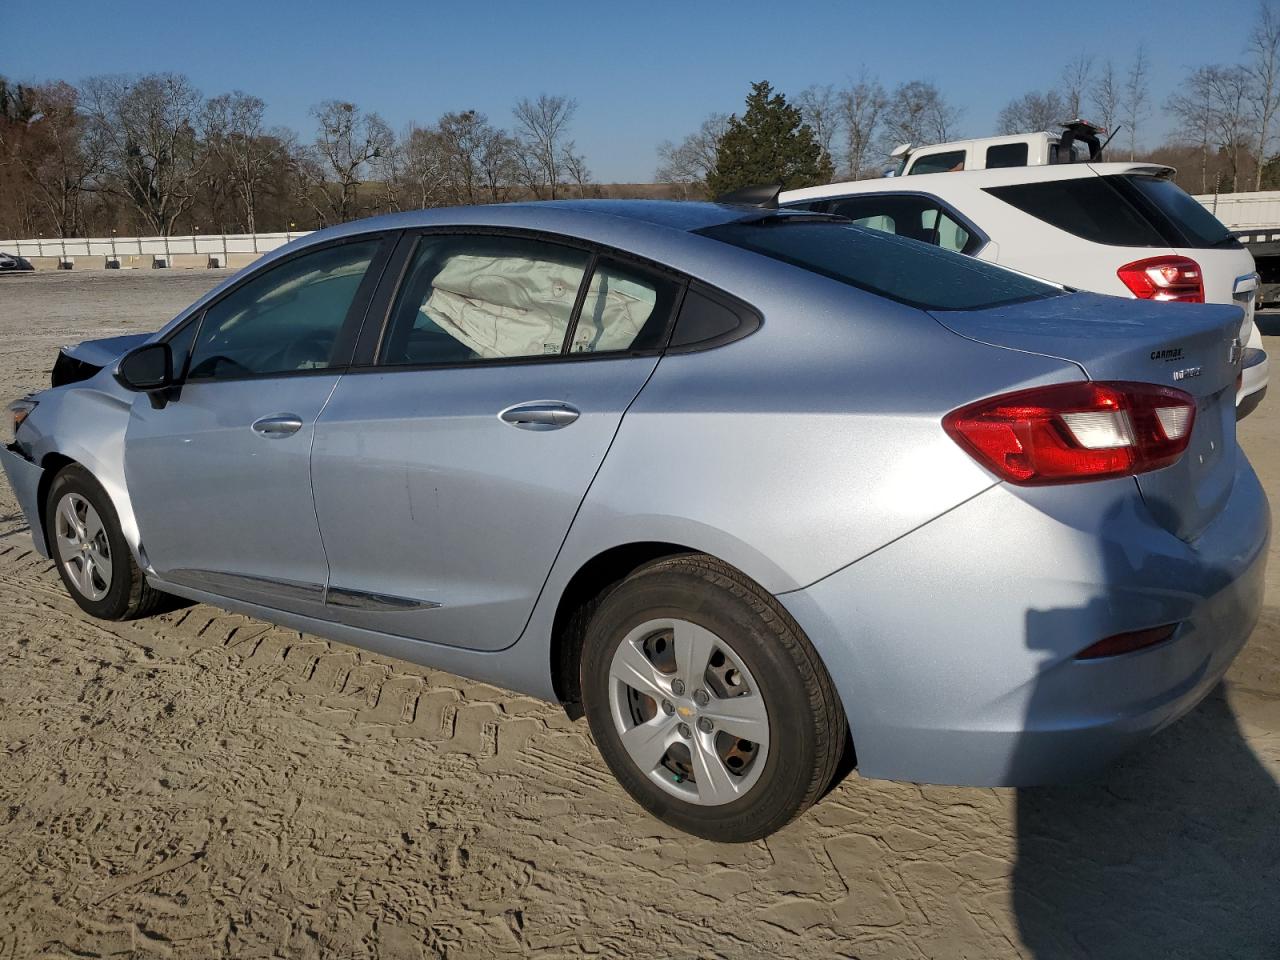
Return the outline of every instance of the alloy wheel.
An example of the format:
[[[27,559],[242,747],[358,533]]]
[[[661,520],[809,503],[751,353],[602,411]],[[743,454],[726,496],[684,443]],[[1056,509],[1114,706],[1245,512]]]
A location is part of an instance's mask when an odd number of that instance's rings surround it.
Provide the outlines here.
[[[627,754],[646,776],[668,793],[684,801],[707,806],[724,805],[745,796],[761,777],[770,747],[770,725],[764,698],[750,671],[728,642],[701,626],[682,619],[664,618],[647,621],[629,632],[614,651],[610,667],[609,702],[613,721]]]
[[[54,515],[55,538],[59,558],[71,582],[78,592],[91,601],[99,601],[107,595],[111,586],[113,569],[110,546],[106,531],[97,511],[87,499],[78,493],[68,492],[59,500]]]

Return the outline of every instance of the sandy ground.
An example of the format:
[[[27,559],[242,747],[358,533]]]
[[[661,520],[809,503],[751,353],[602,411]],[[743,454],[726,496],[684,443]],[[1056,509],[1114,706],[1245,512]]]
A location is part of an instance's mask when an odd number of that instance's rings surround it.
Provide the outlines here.
[[[808,814],[773,839],[744,846],[719,846],[680,835],[644,815],[610,779],[585,730],[549,705],[200,606],[121,626],[90,622],[68,600],[49,564],[34,555],[7,486],[0,493],[0,958],[44,956],[427,957],[539,956],[680,957],[1280,957],[1280,564],[1272,554],[1266,612],[1223,691],[1092,784],[1025,791],[941,788],[848,779]],[[0,277],[0,398],[43,386],[59,343],[156,327],[220,276],[193,272]],[[1242,425],[1243,443],[1271,491],[1280,491],[1280,396]]]

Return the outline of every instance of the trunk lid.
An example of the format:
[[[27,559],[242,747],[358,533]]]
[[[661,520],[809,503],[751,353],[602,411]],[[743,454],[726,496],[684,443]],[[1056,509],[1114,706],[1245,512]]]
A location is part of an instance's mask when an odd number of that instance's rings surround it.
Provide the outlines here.
[[[1137,477],[1138,486],[1151,512],[1162,525],[1184,540],[1193,540],[1217,516],[1230,493],[1238,454],[1235,432],[1235,388],[1239,368],[1241,309],[1235,306],[1153,302],[1081,293],[976,311],[935,311],[932,316],[953,332],[979,342],[1076,362],[1091,380],[1129,380],[1172,386],[1196,398],[1196,416],[1189,447],[1176,464]]]

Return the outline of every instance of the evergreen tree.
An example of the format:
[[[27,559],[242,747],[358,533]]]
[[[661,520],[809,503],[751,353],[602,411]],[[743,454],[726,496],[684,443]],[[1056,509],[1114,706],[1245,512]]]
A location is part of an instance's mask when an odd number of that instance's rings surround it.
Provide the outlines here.
[[[750,185],[781,184],[784,190],[830,182],[834,175],[832,160],[822,149],[809,125],[804,122],[800,109],[789,104],[782,94],[774,92],[770,84],[763,81],[753,84],[743,116],[733,115],[717,145],[715,166],[707,180],[708,190],[712,197]]]

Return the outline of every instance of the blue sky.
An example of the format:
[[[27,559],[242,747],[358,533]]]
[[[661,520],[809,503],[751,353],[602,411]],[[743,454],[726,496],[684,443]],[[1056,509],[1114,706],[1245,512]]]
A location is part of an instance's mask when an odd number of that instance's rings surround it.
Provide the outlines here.
[[[1065,62],[1083,49],[1127,66],[1138,40],[1145,40],[1153,64],[1152,87],[1157,107],[1190,66],[1239,59],[1255,9],[1253,0],[1111,2],[793,3],[677,3],[655,0],[642,4],[534,2],[291,2],[280,0],[154,3],[41,1],[11,6],[0,30],[0,73],[25,81],[61,78],[74,81],[96,73],[186,72],[207,95],[239,88],[267,100],[269,121],[310,133],[309,105],[328,98],[348,99],[380,112],[398,131],[412,121],[428,123],[447,110],[475,108],[505,126],[515,99],[544,92],[569,95],[580,103],[572,134],[599,181],[647,181],[656,165],[655,144],[682,138],[710,112],[738,110],[751,81],[765,79],[791,94],[812,83],[844,83],[865,67],[887,85],[916,78],[936,81],[963,110],[962,133],[991,134],[999,108],[1015,95],[1052,84]],[[1154,143],[1169,127],[1157,109],[1142,138]]]

